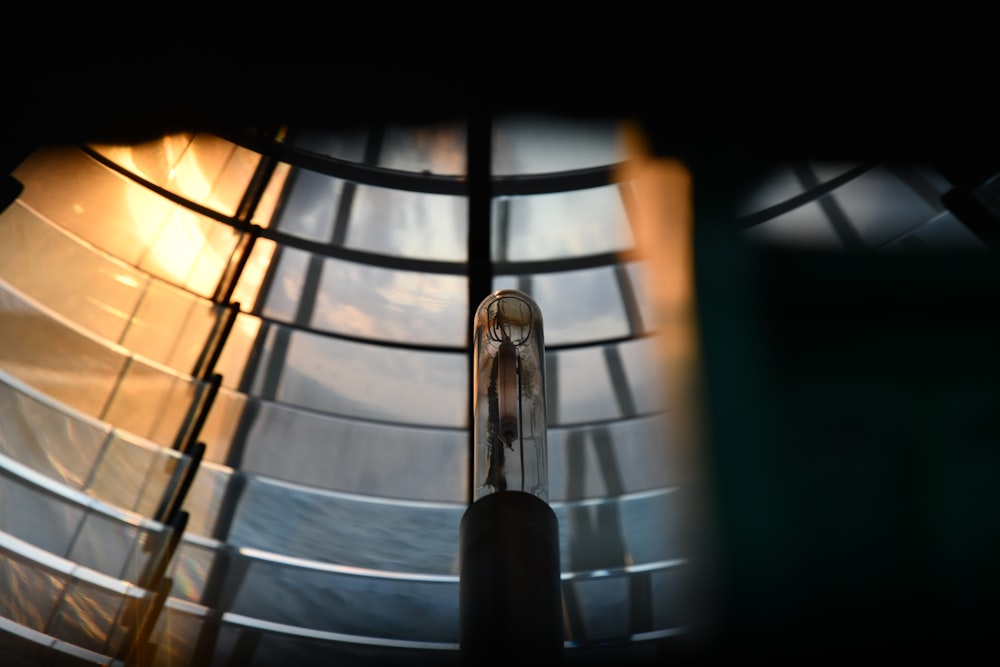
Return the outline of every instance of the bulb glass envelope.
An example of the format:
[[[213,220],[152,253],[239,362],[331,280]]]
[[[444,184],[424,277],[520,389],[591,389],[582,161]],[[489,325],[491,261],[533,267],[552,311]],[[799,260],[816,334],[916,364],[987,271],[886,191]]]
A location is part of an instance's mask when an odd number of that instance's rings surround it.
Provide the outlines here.
[[[482,301],[475,314],[473,335],[474,357],[475,486],[474,500],[499,491],[523,491],[548,501],[543,325],[541,312],[534,300],[523,292],[508,289],[494,292]]]

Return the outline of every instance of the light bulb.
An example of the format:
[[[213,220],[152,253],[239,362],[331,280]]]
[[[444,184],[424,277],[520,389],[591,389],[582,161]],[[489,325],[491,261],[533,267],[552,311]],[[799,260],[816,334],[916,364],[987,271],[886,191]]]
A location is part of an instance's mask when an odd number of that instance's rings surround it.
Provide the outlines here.
[[[474,359],[475,484],[474,500],[493,493],[514,490],[530,493],[547,502],[547,460],[545,400],[543,323],[540,310],[532,298],[518,290],[498,290],[484,299],[475,313],[473,333]]]

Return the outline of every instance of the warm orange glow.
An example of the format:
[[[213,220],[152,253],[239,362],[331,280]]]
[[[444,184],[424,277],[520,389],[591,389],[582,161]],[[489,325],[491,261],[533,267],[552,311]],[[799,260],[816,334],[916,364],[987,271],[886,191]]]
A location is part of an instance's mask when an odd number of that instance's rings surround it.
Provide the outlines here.
[[[204,218],[165,199],[153,204],[145,192],[129,189],[128,205],[136,239],[148,249],[140,263],[140,267],[203,296],[211,296],[230,258],[236,234],[233,230],[216,221]],[[236,147],[217,139],[196,141],[197,135],[183,133],[166,136],[144,144],[113,146],[96,144],[93,148],[124,168],[155,184],[214,210],[232,214],[233,205],[225,182]]]
[[[270,227],[278,203],[285,188],[286,182],[291,171],[291,165],[285,162],[281,162],[276,165],[252,216],[252,223],[264,228]]]
[[[127,209],[133,237],[146,249],[136,263],[142,269],[204,297],[212,297],[238,245],[239,232],[222,222],[207,218],[161,197],[152,198],[144,188],[127,188]],[[211,209],[230,213],[234,212],[233,186],[249,173],[260,157],[217,138],[182,133],[135,145],[112,146],[102,145],[92,147],[124,168],[151,182]],[[239,279],[231,300],[243,304],[254,304],[275,249],[274,242],[258,238]],[[256,334],[259,323],[254,318],[239,318],[235,323],[227,350],[246,347]],[[271,217],[281,185],[287,176],[287,166],[276,171],[255,216]],[[241,360],[232,353],[219,361],[238,378],[241,364],[250,352],[246,349]],[[247,185],[243,183],[236,191],[242,192]]]
[[[672,413],[684,413],[685,419],[676,426],[685,430],[681,441],[689,447],[696,446],[696,425],[700,418],[698,361],[699,357],[698,332],[695,309],[692,189],[691,177],[687,168],[677,160],[652,156],[638,127],[626,125],[622,131],[629,158],[619,175],[632,184],[636,196],[635,221],[636,244],[648,268],[650,301],[660,335],[661,366]]]
[[[268,267],[272,260],[277,245],[274,241],[267,239],[257,239],[244,267],[232,295],[233,302],[249,305],[253,304],[256,299]]]
[[[629,158],[619,175],[634,188],[636,204],[634,215],[636,244],[647,266],[649,304],[654,310],[658,334],[659,374],[665,389],[672,441],[669,446],[676,449],[678,470],[672,471],[686,488],[685,518],[681,529],[694,567],[709,573],[715,550],[711,514],[711,479],[707,477],[708,431],[704,404],[694,273],[694,220],[692,180],[689,170],[679,160],[651,155],[640,128],[630,125],[624,128],[623,137]],[[687,613],[692,626],[712,623],[707,604],[696,591]],[[689,578],[689,592],[714,585],[696,575]]]
[[[142,263],[142,268],[182,285],[203,296],[212,296],[229,260],[228,248],[233,244],[227,243],[213,248],[207,226],[223,224],[207,220],[176,206],[160,227]],[[136,210],[134,219],[141,224],[142,214]],[[223,234],[230,236],[235,233],[226,229]]]
[[[178,133],[162,137],[153,141],[131,145],[113,145],[93,144],[93,148],[127,170],[153,183],[192,201],[227,215],[234,215],[240,199],[260,159],[260,155],[213,135],[203,134]]]
[[[154,204],[143,189],[126,189],[128,207],[135,237],[146,249],[140,264],[141,268],[202,295],[212,295],[220,272],[217,267],[224,265],[225,258],[215,256],[196,271],[192,271],[192,264],[204,251],[206,239],[196,216],[166,199],[160,198]],[[150,177],[138,167],[131,147],[116,147],[109,156],[123,166],[133,170],[145,177]],[[213,279],[211,267],[216,267],[216,272]],[[141,153],[140,146],[135,149]]]

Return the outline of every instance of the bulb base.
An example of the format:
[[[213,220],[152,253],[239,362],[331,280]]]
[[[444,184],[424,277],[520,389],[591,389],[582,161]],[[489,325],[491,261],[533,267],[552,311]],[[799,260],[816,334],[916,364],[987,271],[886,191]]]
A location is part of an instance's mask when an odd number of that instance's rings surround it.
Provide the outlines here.
[[[473,503],[463,515],[460,530],[460,650],[462,665],[505,665],[519,667],[518,663],[556,665],[562,664],[564,643],[558,521],[550,505],[533,494],[516,491],[505,491],[485,496]]]

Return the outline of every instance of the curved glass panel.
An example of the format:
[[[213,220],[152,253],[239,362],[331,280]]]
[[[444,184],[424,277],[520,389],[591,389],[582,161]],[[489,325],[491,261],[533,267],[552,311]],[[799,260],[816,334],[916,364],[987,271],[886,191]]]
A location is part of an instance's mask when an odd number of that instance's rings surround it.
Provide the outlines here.
[[[884,250],[904,252],[922,251],[928,248],[934,248],[949,251],[957,251],[986,252],[991,249],[963,223],[956,218],[951,212],[947,211],[932,218],[925,224],[916,228],[911,232],[885,245]]]
[[[598,423],[569,428],[550,428],[548,436],[550,467],[550,497],[559,501],[602,497],[664,488],[680,482],[679,454],[672,446],[669,415],[659,414],[639,418]]]
[[[911,187],[890,170],[884,167],[876,167],[836,189],[831,196],[856,231],[866,248],[878,248],[926,223],[929,219],[945,210],[940,202],[935,206],[924,199]]]
[[[296,148],[316,154],[350,162],[362,163],[364,159],[365,147],[369,139],[369,127],[360,125],[356,128],[339,128],[335,130],[313,127],[297,128],[288,141]]]
[[[332,492],[286,483],[258,475],[246,477],[227,537],[227,544],[322,563],[331,563],[389,573],[449,575],[457,574],[458,528],[466,504],[381,500],[365,496]],[[686,557],[677,530],[678,513],[685,507],[684,495],[675,489],[658,489],[613,497],[552,503],[559,521],[563,573],[672,561]],[[197,537],[190,528],[174,564],[185,571],[183,589],[200,590],[204,582],[197,577],[214,558],[205,551],[220,548]],[[195,564],[187,564],[187,554],[193,554]]]
[[[777,205],[801,194],[805,191],[805,187],[795,174],[792,168],[786,165],[774,165],[767,171],[761,173],[755,183],[754,187],[748,189],[736,204],[735,212],[740,217],[747,216]]]
[[[156,518],[175,499],[180,484],[192,463],[189,456],[176,450],[161,446],[126,432],[114,430],[105,444],[99,460],[91,471],[83,491],[101,501],[146,517]]]
[[[312,328],[371,339],[395,341],[413,345],[449,346],[458,347],[465,345],[468,338],[467,306],[468,282],[467,277],[421,272],[390,270],[327,258],[323,263],[322,273],[316,295],[316,305],[309,323]]]
[[[323,174],[300,168],[293,167],[287,180],[281,207],[269,227],[294,236],[324,243],[328,243],[332,240],[337,214],[345,188],[345,181]]]
[[[419,351],[364,344],[272,325],[263,343],[250,393],[295,406],[332,414],[351,415],[359,418],[442,427],[462,427],[467,421],[467,362],[464,354]],[[224,380],[229,387],[233,380]]]
[[[119,342],[133,353],[167,366],[181,373],[192,373],[202,360],[202,354],[211,341],[221,318],[225,316],[226,310],[210,301],[199,297],[167,283],[153,278],[141,296],[141,300]]]
[[[118,342],[133,316],[148,282],[148,276],[130,266],[111,257],[54,225],[29,208],[20,200],[0,214],[0,276],[12,286],[107,340]],[[60,267],[59,272],[51,269],[56,266]]]
[[[258,366],[258,359],[260,352],[257,348],[262,344],[259,339],[269,332],[269,324],[259,317],[241,312],[236,315],[233,327],[225,341],[214,369],[223,376],[223,387],[238,388],[251,381],[254,373]]]
[[[661,412],[670,404],[664,387],[665,381],[662,362],[660,362],[662,342],[654,336],[622,342],[615,346],[627,383],[629,403],[632,413],[646,415]]]
[[[382,139],[381,151],[378,164],[383,167],[404,171],[444,175],[464,176],[467,172],[466,125],[464,121],[457,122],[418,126],[390,126],[385,129]]]
[[[0,531],[0,616],[24,626],[88,650],[114,656],[122,650],[130,624],[149,611],[153,603],[153,595],[144,590],[83,568],[68,560],[56,557]]]
[[[244,577],[227,611],[262,620],[351,635],[420,641],[455,641],[458,627],[457,581],[453,578],[387,578],[379,575],[365,576],[332,568],[298,567],[282,559],[244,550],[241,554],[248,562]]]
[[[563,581],[564,593],[571,588],[570,595],[579,601],[578,612],[570,618],[567,642],[571,644],[613,640],[629,637],[642,638],[641,633],[663,636],[683,631],[686,624],[683,612],[683,582],[685,573],[682,568],[666,567],[650,572],[643,572],[607,577]]]
[[[0,427],[0,452],[39,473],[78,489],[84,486],[110,435],[111,428],[96,420],[81,415],[77,416],[5,373],[0,372]]]
[[[15,293],[7,286],[0,282],[0,315],[4,324],[0,329],[0,368],[45,394],[91,416],[102,417],[105,406],[129,359],[119,351],[61,323]]]
[[[497,176],[549,173],[615,164],[626,158],[621,141],[619,124],[612,119],[586,118],[571,118],[542,114],[518,114],[509,113],[496,116],[493,131],[492,170]]]
[[[126,581],[141,582],[148,567],[162,555],[169,529],[160,524],[143,519],[136,515],[104,506],[88,497],[65,488],[60,489],[57,484],[4,457],[0,457],[0,530],[47,551],[103,573]]]
[[[139,144],[129,145],[116,145],[92,144],[91,148],[116,164],[154,184],[193,202],[230,216],[234,216],[260,160],[260,155],[212,134],[200,133],[180,133]]]
[[[456,348],[465,344],[468,336],[467,307],[468,280],[464,276],[389,269],[331,258],[324,258],[292,247],[281,247],[270,280],[271,288],[266,292],[260,312],[265,317],[354,337],[398,342],[408,345],[423,345]]]
[[[240,578],[226,583],[233,596],[222,603],[223,609],[265,629],[272,623],[294,628],[341,634],[360,643],[383,645],[401,641],[456,644],[458,640],[458,577],[450,576],[399,575],[310,563],[271,555],[251,549],[241,549],[236,557],[240,563],[228,569]],[[667,562],[644,569],[620,569],[583,577],[564,574],[562,584],[565,595],[574,601],[576,612],[570,621],[569,643],[619,639],[643,632],[675,632],[682,629],[682,563]]]
[[[842,240],[828,217],[819,204],[813,202],[809,202],[754,226],[743,232],[743,236],[747,241],[768,244],[777,244],[793,248],[814,248],[824,250],[840,250],[844,248]]]
[[[165,575],[171,578],[171,599],[192,603],[203,603],[206,588],[212,576],[219,577],[218,570],[225,567],[228,562],[229,549],[222,542],[193,533],[186,532],[178,544]]]
[[[634,261],[622,263],[628,278],[628,284],[631,288],[634,295],[634,300],[640,325],[635,333],[640,333],[644,334],[657,332],[664,324],[662,320],[665,314],[654,303],[650,290],[653,278],[649,262],[643,261]]]
[[[325,667],[332,664],[408,665],[434,667],[457,667],[462,664],[457,643],[390,641],[367,637],[354,637],[265,622],[232,614],[225,614],[212,659],[222,662],[239,646],[253,646],[252,655],[241,654],[247,667],[270,667],[277,664],[293,664],[297,667]],[[642,642],[684,633],[684,627],[636,634],[629,637],[597,640],[593,643],[566,641],[566,664],[656,664],[660,661],[655,644]]]
[[[465,508],[464,501],[449,504],[391,501],[381,501],[365,496],[325,492],[255,476],[248,479],[227,540],[232,544],[323,562],[388,571],[441,574],[454,572],[458,543],[458,527]]]
[[[516,278],[512,276],[498,276],[494,281],[494,289],[521,289],[536,300],[545,317],[545,341],[547,347],[600,341],[627,336],[632,333],[622,298],[622,294],[615,268],[611,266],[589,269],[537,274]],[[531,286],[528,290],[519,286],[519,281],[529,280]]]
[[[185,473],[191,462],[189,457],[177,451],[161,447],[132,435],[118,431],[98,421],[68,410],[0,372],[0,421],[5,425],[0,431],[0,452],[21,464],[52,479],[84,492],[105,503],[146,516],[154,516],[162,505],[173,498],[178,481]]]
[[[294,446],[256,415],[257,405],[247,408],[248,395],[234,388],[244,384],[254,396],[270,396],[282,406],[265,399],[259,403],[265,411],[276,411],[274,419],[286,428],[295,428],[302,439],[302,451],[331,456],[335,450],[324,449],[320,443],[340,441],[353,448],[358,437],[375,438],[394,448],[405,440],[427,441],[419,427],[410,436],[393,424],[405,423],[444,430],[463,427],[468,419],[465,398],[469,381],[464,354],[385,348],[305,333],[264,322],[265,334],[258,333],[262,321],[250,315],[240,314],[216,366],[224,381],[200,435],[207,447],[206,460],[225,462],[238,430],[252,456],[263,456],[289,472],[305,462],[276,462],[268,452],[268,443]],[[432,488],[416,478],[401,483],[400,488]],[[387,397],[391,391],[399,396],[365,407],[368,397]],[[392,422],[381,429],[363,422],[379,418]],[[299,363],[319,379],[306,378],[292,363]],[[314,480],[327,474],[312,469],[306,473]],[[348,474],[344,468],[330,479],[345,479]],[[451,448],[445,443],[458,435],[447,435],[440,445]],[[345,420],[323,421],[333,416],[345,416]],[[319,428],[336,429],[320,436]],[[457,481],[439,487],[453,489]],[[420,466],[430,474],[429,463]],[[306,405],[289,405],[298,400]],[[329,376],[322,374],[328,364]],[[254,342],[260,336],[259,350]],[[330,482],[316,481],[322,487]],[[304,340],[301,352],[297,347]]]
[[[58,604],[61,593],[69,578],[69,572],[43,568],[43,563],[52,561],[53,557],[42,550],[6,534],[0,533],[0,579],[0,589],[4,594],[0,595],[1,617],[12,620],[27,627],[40,631],[44,630],[52,609]]]
[[[206,383],[172,372],[168,369],[137,361],[135,357],[129,357],[130,362],[123,370],[114,388],[114,395],[110,397],[101,417],[126,431],[145,438],[165,447],[171,447],[177,444],[178,434],[182,433],[200,397],[207,389]]]
[[[616,184],[603,187],[536,195],[494,199],[494,241],[492,250],[494,261],[534,261],[619,252],[634,247],[634,238],[624,207],[620,190]]]
[[[246,413],[248,404],[252,399],[246,395],[226,387],[221,387],[218,391],[212,406],[203,424],[198,438],[206,447],[203,456],[204,461],[224,464],[237,454],[233,451],[235,443],[242,443],[245,438],[245,432],[240,426],[253,418],[253,412]],[[241,444],[236,444],[235,450],[239,450]]]
[[[468,251],[468,203],[465,197],[420,193],[359,184],[355,193],[344,245],[349,248],[385,255],[426,260],[465,262]]]
[[[573,424],[620,419],[626,416],[616,396],[613,382],[607,371],[607,358],[601,347],[582,347],[578,348],[547,352],[547,390],[551,407],[547,412],[550,429]],[[550,445],[550,456],[553,451]]]
[[[373,127],[360,125],[352,128],[303,128],[295,130],[289,142],[297,149],[347,162],[366,163],[384,168],[415,173],[458,176],[464,176],[466,172],[466,123],[462,120],[431,125],[409,126],[390,125],[375,132]]]
[[[18,167],[14,176],[25,186],[20,200],[40,215],[125,262],[203,296],[212,297],[242,235],[232,227],[200,215],[161,196],[102,165],[78,149],[53,148],[35,153]]]
[[[271,274],[272,264],[277,265],[282,253],[278,252],[278,244],[273,240],[257,237],[246,256],[246,262],[236,281],[231,298],[231,303],[238,303],[244,311],[260,312],[260,305],[267,293],[262,293],[262,286]]]
[[[18,201],[0,215],[0,277],[21,292],[103,339],[122,344],[134,352],[183,372],[193,369],[218,319],[219,308],[210,301],[154,278],[150,275],[112,257],[46,220]]]
[[[130,617],[129,601],[120,594],[81,580],[74,579],[66,584],[63,598],[48,625],[47,632],[77,646],[94,651],[116,654],[126,646],[127,626],[124,620]]]
[[[0,647],[2,647],[5,664],[11,667],[34,667],[38,665],[72,665],[80,667],[126,667],[125,663],[103,654],[87,650],[51,636],[20,625],[0,616]]]
[[[198,395],[204,390],[204,383],[137,359],[118,346],[110,346],[71,326],[55,314],[24,298],[0,280],[0,317],[5,324],[0,329],[0,369],[69,407],[103,420],[162,445],[171,446],[180,432]]]
[[[209,609],[174,598],[168,598],[158,616],[150,635],[150,642],[156,647],[155,664],[169,666],[196,665],[196,653],[198,646],[198,639],[203,633],[211,630],[213,622],[217,622]]]
[[[278,247],[275,252],[272,259],[274,266],[269,269],[270,288],[266,293],[255,295],[263,304],[260,311],[263,316],[288,322],[295,322],[306,283],[310,264],[314,255],[307,251],[290,247]],[[311,293],[307,299],[312,297]]]
[[[340,418],[266,401],[254,401],[251,413],[244,420],[246,439],[242,444],[241,470],[315,487],[392,498],[437,501],[461,501],[465,498],[468,436],[464,430],[419,428]]]
[[[250,222],[260,228],[270,228],[276,216],[276,212],[283,200],[287,184],[294,167],[285,162],[278,162],[274,167],[269,178],[264,186],[260,198],[250,214]]]
[[[775,206],[774,215],[743,231],[743,236],[750,241],[774,245],[828,249],[878,250],[907,238],[946,212],[940,197],[951,187],[944,179],[930,170],[904,165],[875,165],[803,163],[794,165],[777,167],[739,202],[738,209],[743,216],[750,216]],[[917,239],[912,239],[909,246],[922,245]],[[794,197],[806,197],[805,201],[796,201]]]
[[[212,536],[214,532],[228,490],[233,478],[233,469],[208,460],[201,462],[185,497],[184,510],[188,512],[189,518],[185,530],[185,535]]]

